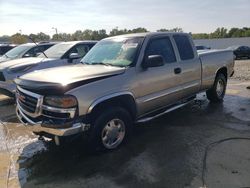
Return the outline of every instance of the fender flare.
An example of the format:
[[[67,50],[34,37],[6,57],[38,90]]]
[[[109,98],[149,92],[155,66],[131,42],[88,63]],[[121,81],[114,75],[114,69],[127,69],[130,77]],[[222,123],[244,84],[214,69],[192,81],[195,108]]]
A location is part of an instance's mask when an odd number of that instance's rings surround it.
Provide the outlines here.
[[[122,91],[124,92],[119,92],[110,94],[97,99],[90,105],[87,111],[87,114],[90,114],[97,105],[103,102],[113,98],[116,97],[122,96],[125,95],[130,95],[133,99],[135,103],[135,98],[133,94],[132,93],[127,91]]]

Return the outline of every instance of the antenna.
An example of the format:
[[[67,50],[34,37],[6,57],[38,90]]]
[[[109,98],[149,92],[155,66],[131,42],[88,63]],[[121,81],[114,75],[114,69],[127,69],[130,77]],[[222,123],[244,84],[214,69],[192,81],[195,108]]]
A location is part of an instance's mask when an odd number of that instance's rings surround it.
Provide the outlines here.
[[[27,37],[37,46],[38,46],[36,42],[29,36]],[[46,58],[48,58],[46,54],[45,55],[44,51],[41,51]]]

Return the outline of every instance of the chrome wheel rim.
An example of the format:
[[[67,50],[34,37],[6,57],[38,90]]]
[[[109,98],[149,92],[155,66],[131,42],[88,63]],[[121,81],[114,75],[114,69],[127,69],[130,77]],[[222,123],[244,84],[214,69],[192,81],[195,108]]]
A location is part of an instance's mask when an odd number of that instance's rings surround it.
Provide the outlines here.
[[[113,119],[107,123],[104,127],[102,131],[101,137],[102,141],[103,144],[105,148],[109,149],[113,149],[119,146],[122,142],[125,136],[125,125],[123,121],[119,119]]]
[[[224,91],[224,82],[222,80],[218,80],[216,88],[216,92],[218,97],[221,97]]]

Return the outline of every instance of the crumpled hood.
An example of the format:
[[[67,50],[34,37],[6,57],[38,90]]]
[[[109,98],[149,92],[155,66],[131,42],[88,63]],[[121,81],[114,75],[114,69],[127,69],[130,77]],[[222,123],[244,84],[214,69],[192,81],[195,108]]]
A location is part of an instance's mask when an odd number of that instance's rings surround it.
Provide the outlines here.
[[[0,63],[0,69],[4,69],[15,68],[22,66],[36,64],[41,62],[48,61],[52,60],[53,59],[41,58],[35,57],[31,57],[29,58],[22,58],[8,61]]]
[[[70,83],[95,78],[116,74],[119,74],[124,72],[125,68],[99,65],[89,65],[77,64],[79,65],[74,65],[64,66],[56,68],[52,68],[41,70],[35,71],[31,73],[22,76],[21,79],[28,80],[43,82],[56,83],[58,83],[62,85],[66,85]]]
[[[103,79],[120,74],[124,73],[126,68],[120,67],[109,66],[99,65],[90,65],[78,64],[76,65],[71,65],[54,68],[45,69],[36,71],[26,74],[15,80],[16,84],[24,88],[35,91],[38,91],[38,93],[42,93],[53,92],[53,94],[58,93],[58,91],[63,92],[88,83]]]

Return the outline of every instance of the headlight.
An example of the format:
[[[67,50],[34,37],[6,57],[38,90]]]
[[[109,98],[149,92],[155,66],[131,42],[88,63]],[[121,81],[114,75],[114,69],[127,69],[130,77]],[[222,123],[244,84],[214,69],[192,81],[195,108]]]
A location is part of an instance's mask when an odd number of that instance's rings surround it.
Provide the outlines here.
[[[49,106],[61,108],[69,108],[76,107],[77,105],[77,100],[74,96],[68,95],[64,95],[66,96],[46,96],[44,100],[44,104]]]

